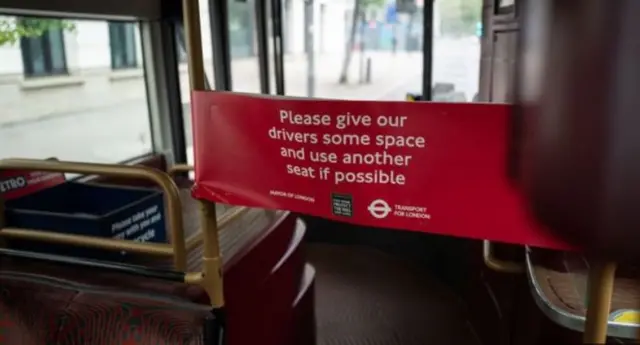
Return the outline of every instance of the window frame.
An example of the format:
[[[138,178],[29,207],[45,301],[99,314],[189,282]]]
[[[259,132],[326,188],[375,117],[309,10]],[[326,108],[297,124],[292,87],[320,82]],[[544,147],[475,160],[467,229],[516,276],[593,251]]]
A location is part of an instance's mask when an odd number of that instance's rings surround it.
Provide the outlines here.
[[[517,1],[513,0],[506,4],[503,4],[504,0],[495,0],[494,10],[494,14],[497,15],[516,15]]]

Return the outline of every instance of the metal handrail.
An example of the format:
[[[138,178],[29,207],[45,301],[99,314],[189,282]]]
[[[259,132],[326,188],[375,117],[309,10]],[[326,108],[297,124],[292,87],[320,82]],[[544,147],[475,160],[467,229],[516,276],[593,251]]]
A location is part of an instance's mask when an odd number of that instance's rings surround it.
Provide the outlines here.
[[[607,339],[608,321],[613,293],[613,288],[615,279],[616,263],[612,262],[596,262],[589,270],[588,284],[587,311],[585,323],[585,330],[583,336],[583,344],[605,344]]]
[[[177,164],[175,165],[174,165],[168,169],[168,174],[173,177],[179,173],[191,172],[194,171],[194,167],[192,165],[184,164]]]
[[[227,221],[234,219],[241,216],[247,212],[250,208],[242,207],[234,207],[230,212],[225,214],[222,218],[218,220],[218,227],[221,229]],[[194,166],[186,164],[176,164],[168,168],[168,173],[171,177],[175,177],[177,174],[182,173],[190,172],[194,171]],[[186,246],[187,252],[189,252],[202,243],[203,237],[203,231],[198,231],[193,235],[186,240]]]
[[[486,266],[495,271],[503,273],[523,273],[525,270],[525,266],[522,264],[517,262],[507,261],[495,258],[493,254],[492,247],[492,243],[487,240],[483,240],[483,259]]]
[[[186,281],[200,284],[210,296],[212,307],[212,316],[206,324],[205,331],[210,328],[212,333],[207,335],[207,341],[219,343],[223,342],[224,334],[224,307],[225,303],[223,290],[222,261],[219,240],[219,228],[217,222],[215,203],[205,200],[199,200],[200,207],[203,249],[203,275],[187,275]],[[197,0],[183,0],[183,14],[189,73],[190,88],[191,92],[206,90],[199,12],[199,4]]]
[[[108,164],[86,163],[46,160],[24,159],[2,159],[0,163],[0,170],[20,170],[84,174],[144,179],[152,181],[161,187],[165,201],[167,232],[170,239],[170,244],[160,243],[140,243],[126,240],[67,234],[53,233],[48,231],[0,227],[0,237],[16,238],[105,249],[110,250],[122,250],[160,256],[172,256],[175,270],[186,271],[186,248],[182,215],[182,208],[178,188],[175,183],[167,174],[155,169],[146,167]],[[4,212],[0,212],[0,226],[3,225]],[[4,208],[4,203],[0,197],[0,211]]]
[[[219,229],[223,229],[227,224],[236,220],[245,214],[251,209],[245,207],[237,206],[239,207],[234,207],[226,212],[219,218],[217,220]],[[186,249],[188,253],[195,249],[197,247],[201,245],[203,241],[203,234],[202,230],[200,230],[186,240]]]

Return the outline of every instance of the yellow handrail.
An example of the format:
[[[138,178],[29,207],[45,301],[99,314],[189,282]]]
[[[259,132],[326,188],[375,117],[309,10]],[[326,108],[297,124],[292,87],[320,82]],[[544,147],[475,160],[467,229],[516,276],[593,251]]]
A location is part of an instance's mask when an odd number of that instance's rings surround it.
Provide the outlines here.
[[[615,277],[616,263],[612,262],[598,262],[589,269],[587,310],[583,340],[583,344],[605,344],[607,339],[608,321]]]
[[[187,276],[187,281],[197,282],[203,287],[210,297],[212,305],[216,311],[222,310],[225,304],[223,290],[222,261],[219,243],[219,231],[217,220],[215,203],[199,199],[200,207],[203,247],[203,272],[201,276]],[[183,0],[183,12],[190,84],[191,91],[198,91],[205,90],[205,80],[198,0]]]
[[[484,240],[483,243],[483,259],[486,266],[495,271],[503,273],[520,273],[524,272],[524,265],[520,263],[516,262],[507,261],[498,259],[494,257],[492,249],[492,245],[490,241]]]
[[[36,241],[59,244],[64,244],[115,251],[127,251],[159,256],[173,256],[173,249],[171,244],[161,243],[144,243],[118,239],[104,238],[82,235],[68,234],[32,229],[5,227],[0,230],[0,236],[10,239],[18,239]]]
[[[194,167],[190,165],[184,164],[176,164],[168,169],[168,174],[173,177],[177,174],[179,173],[190,172],[194,171]]]
[[[223,214],[218,221],[218,228],[221,229],[225,227],[229,223],[237,219],[247,213],[250,209],[246,207],[234,207]],[[193,235],[186,240],[186,249],[189,253],[203,242],[203,231],[198,231]]]

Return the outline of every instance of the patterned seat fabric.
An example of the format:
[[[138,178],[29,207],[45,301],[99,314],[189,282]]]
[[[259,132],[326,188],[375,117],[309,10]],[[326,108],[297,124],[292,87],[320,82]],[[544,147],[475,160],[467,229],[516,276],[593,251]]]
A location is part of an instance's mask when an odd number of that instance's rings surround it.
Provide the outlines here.
[[[0,344],[5,345],[167,345],[202,345],[201,336],[203,321],[208,312],[206,307],[171,298],[113,292],[109,290],[95,290],[74,287],[73,284],[65,284],[61,281],[35,278],[28,276],[0,275]]]
[[[202,329],[203,321],[208,312],[205,308],[192,304],[183,304],[152,299],[121,296],[115,301],[109,295],[92,293],[79,293],[66,309],[66,317],[59,330],[56,345],[163,345],[202,345]]]
[[[31,281],[0,276],[0,345],[43,345],[55,344],[56,333],[63,319],[65,307],[70,303],[76,293],[70,290],[62,290],[53,285],[35,284]]]

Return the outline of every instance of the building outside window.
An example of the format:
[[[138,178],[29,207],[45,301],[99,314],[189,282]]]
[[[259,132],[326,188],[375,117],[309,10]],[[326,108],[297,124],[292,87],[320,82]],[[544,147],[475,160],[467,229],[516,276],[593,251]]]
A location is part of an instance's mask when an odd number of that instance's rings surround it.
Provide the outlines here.
[[[67,70],[64,41],[62,29],[54,28],[50,28],[41,35],[36,37],[22,37],[20,40],[20,46],[21,50],[25,76],[30,77],[36,77],[56,75],[67,74]],[[23,26],[29,26],[32,19],[22,19]],[[32,24],[37,26],[36,19]]]
[[[134,68],[138,67],[138,64],[136,52],[136,43],[135,39],[136,33],[136,27],[134,23],[109,22],[109,34],[111,53],[111,64],[113,69],[119,69]]]
[[[151,127],[150,100],[148,96],[145,62],[141,56],[142,38],[138,22],[130,22],[125,25],[111,26],[108,20],[91,20],[75,18],[35,17],[20,18],[0,15],[0,23],[11,24],[0,29],[11,36],[0,43],[0,159],[10,157],[39,159],[55,157],[61,160],[103,163],[119,162],[150,153],[154,148]],[[114,65],[119,67],[136,66],[134,70],[111,70]]]

